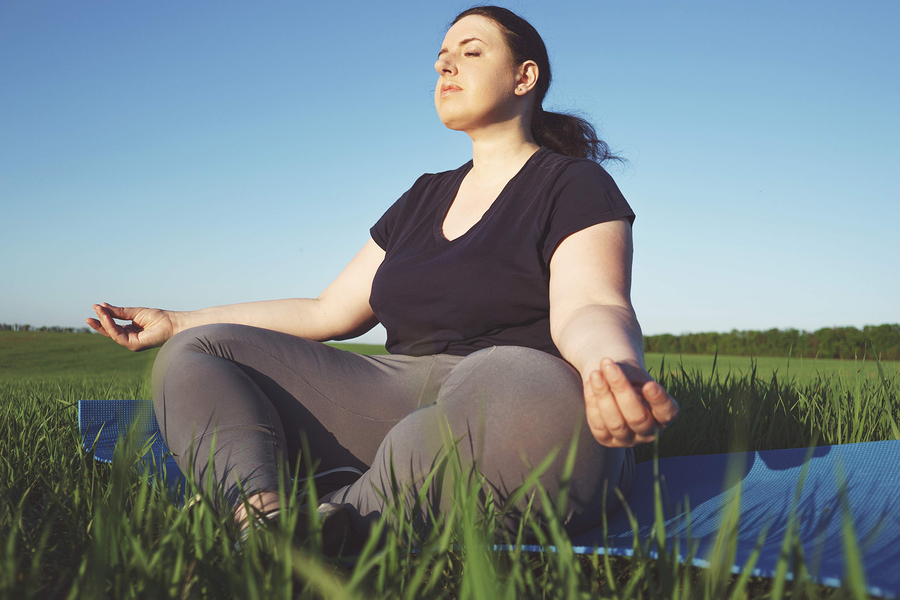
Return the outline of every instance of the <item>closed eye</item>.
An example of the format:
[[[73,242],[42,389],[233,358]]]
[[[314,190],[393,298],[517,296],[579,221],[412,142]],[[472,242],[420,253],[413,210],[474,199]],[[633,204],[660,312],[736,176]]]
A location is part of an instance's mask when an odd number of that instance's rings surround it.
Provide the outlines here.
[[[476,56],[474,57],[480,56],[480,52],[467,52],[466,51],[465,56]]]

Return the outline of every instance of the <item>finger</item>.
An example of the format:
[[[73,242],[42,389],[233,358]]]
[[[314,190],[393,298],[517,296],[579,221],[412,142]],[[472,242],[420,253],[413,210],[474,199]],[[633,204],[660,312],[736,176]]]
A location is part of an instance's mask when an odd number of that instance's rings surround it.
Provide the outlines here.
[[[649,404],[652,406],[657,405],[662,405],[666,404],[669,397],[665,389],[658,383],[654,381],[649,381],[644,383],[641,390]]]
[[[650,381],[644,384],[642,391],[650,406],[655,420],[659,423],[660,427],[664,428],[670,424],[677,416],[679,411],[679,407],[677,403],[666,391],[662,386],[655,382]]]
[[[93,330],[107,337],[110,337],[106,333],[99,321],[96,319],[88,318],[84,320]]]
[[[99,320],[110,337],[120,344],[127,346],[127,335],[122,327],[115,323],[112,317],[104,306],[94,305],[95,311],[98,314]]]
[[[122,343],[121,339],[124,334],[124,332],[120,326],[114,322],[113,318],[110,315],[103,307],[95,307],[98,317],[98,319],[109,337],[118,343]]]
[[[107,333],[104,329],[101,323],[97,319],[89,318],[85,319],[86,323],[94,330],[104,336],[108,338],[111,336]]]
[[[613,360],[605,359],[601,363],[601,369],[615,398],[616,404],[629,429],[638,435],[652,435],[657,426],[649,409],[641,396],[630,382],[621,368]]]
[[[122,307],[111,305],[108,303],[104,302],[103,307],[107,309],[115,319],[124,320],[133,320],[139,311],[140,309],[133,307]]]
[[[598,443],[607,447],[622,448],[632,447],[640,443],[652,442],[656,436],[655,428],[650,435],[640,435],[630,431],[626,436],[619,438],[614,437],[607,428],[600,413],[597,390],[601,387],[591,384],[590,377],[584,382],[585,388],[585,395],[587,406],[588,421],[591,431]]]
[[[600,444],[607,445],[612,445],[613,439],[605,425],[602,415],[599,408],[599,399],[589,376],[583,383],[586,414],[587,421],[590,429],[595,438]]]
[[[597,398],[597,405],[605,426],[613,438],[619,442],[630,442],[633,438],[634,432],[630,429],[617,404],[616,399],[602,371],[598,370],[591,373],[590,380]]]
[[[598,443],[605,446],[615,448],[622,448],[631,447],[640,443],[652,442],[655,438],[655,429],[653,435],[634,435],[631,439],[625,440],[619,440],[613,437],[606,427],[599,410],[598,403],[598,398],[589,377],[584,383],[586,409],[586,413],[589,427],[592,434]]]

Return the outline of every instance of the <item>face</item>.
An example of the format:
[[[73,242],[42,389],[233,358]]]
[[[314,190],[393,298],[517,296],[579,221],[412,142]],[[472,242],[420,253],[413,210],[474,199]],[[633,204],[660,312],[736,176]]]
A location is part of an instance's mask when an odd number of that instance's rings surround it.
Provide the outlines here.
[[[467,131],[510,119],[521,112],[522,97],[516,93],[517,84],[521,84],[520,78],[500,31],[493,21],[478,15],[470,15],[462,19],[451,27],[444,38],[435,68],[439,76],[435,90],[435,103],[438,114],[444,125],[453,130]]]

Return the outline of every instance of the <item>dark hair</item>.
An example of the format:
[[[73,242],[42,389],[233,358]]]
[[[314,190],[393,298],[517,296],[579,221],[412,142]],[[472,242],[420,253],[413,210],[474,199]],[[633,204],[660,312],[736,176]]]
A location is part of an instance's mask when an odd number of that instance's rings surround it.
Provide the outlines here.
[[[606,143],[598,138],[594,127],[586,120],[570,114],[550,112],[543,109],[542,103],[551,83],[551,69],[546,47],[541,37],[531,24],[511,11],[501,7],[488,5],[472,7],[462,12],[452,21],[451,26],[467,16],[476,15],[488,18],[497,25],[506,42],[515,64],[519,65],[531,59],[538,65],[539,75],[535,90],[537,94],[531,121],[531,131],[536,143],[567,156],[592,159],[599,163],[610,160],[623,161],[620,157],[613,154]]]

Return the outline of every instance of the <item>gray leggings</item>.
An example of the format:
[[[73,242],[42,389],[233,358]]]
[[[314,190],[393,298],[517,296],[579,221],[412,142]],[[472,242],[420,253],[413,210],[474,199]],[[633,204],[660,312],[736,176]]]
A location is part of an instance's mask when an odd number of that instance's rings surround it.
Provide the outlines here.
[[[153,400],[162,435],[183,471],[191,470],[204,486],[210,461],[210,443],[215,432],[214,480],[232,507],[239,502],[238,479],[246,494],[278,489],[278,470],[296,466],[303,431],[319,471],[349,466],[365,472],[356,482],[329,492],[328,500],[348,506],[357,530],[363,531],[383,510],[385,496],[391,499],[391,459],[398,482],[411,486],[406,503],[447,447],[442,431],[448,425],[463,462],[484,476],[500,502],[552,451],[560,451],[539,482],[555,499],[566,455],[577,426],[580,431],[564,526],[572,534],[601,522],[604,501],[608,512],[619,504],[612,489],[630,489],[634,468],[633,451],[603,447],[594,440],[585,422],[581,378],[567,362],[535,349],[507,346],[485,348],[466,357],[450,356],[361,355],[286,334],[241,325],[219,324],[188,329],[171,338],[160,351],[153,370]],[[434,511],[446,510],[450,502],[448,483],[442,481],[432,487],[427,499]],[[604,481],[609,489],[603,498]]]

